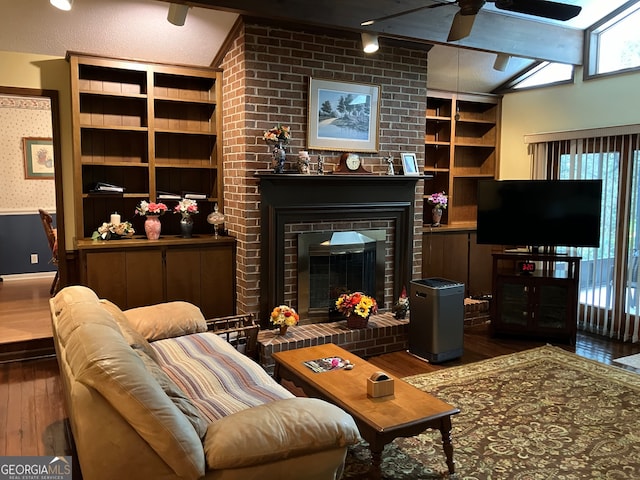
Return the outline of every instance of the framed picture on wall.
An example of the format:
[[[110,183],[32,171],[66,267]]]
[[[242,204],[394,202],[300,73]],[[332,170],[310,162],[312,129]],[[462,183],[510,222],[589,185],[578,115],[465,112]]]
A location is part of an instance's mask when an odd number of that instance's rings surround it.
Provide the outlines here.
[[[404,175],[408,175],[415,176],[419,175],[418,167],[417,163],[416,154],[414,153],[402,153],[401,156],[403,168]]]
[[[25,175],[25,179],[54,179],[54,158],[52,138],[23,137],[23,148]]]
[[[379,120],[380,86],[371,84],[363,84],[325,80],[311,78],[309,90],[308,121],[308,148],[312,149],[357,152],[377,152],[379,148]]]

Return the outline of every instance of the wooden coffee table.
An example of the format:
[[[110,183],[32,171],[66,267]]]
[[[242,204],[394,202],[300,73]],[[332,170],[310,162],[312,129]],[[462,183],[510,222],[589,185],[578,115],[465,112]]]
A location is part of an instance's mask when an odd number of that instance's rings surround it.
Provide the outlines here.
[[[323,399],[340,407],[349,413],[354,419],[363,438],[369,443],[372,454],[374,475],[379,479],[381,456],[384,446],[399,437],[408,437],[417,435],[430,428],[440,430],[449,473],[455,473],[451,435],[451,416],[460,412],[458,409],[396,378],[394,395],[376,398],[367,397],[367,379],[380,369],[334,344],[326,344],[274,353],[272,356],[275,361],[274,377],[279,381],[286,380],[292,382],[310,396]],[[314,360],[327,357],[339,357],[349,361],[356,366],[351,370],[339,369],[318,373],[303,365],[305,361]]]

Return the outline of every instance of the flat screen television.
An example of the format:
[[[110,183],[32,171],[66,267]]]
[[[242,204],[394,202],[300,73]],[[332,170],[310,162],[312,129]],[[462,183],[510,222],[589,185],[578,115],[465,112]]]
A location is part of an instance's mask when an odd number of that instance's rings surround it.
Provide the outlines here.
[[[546,246],[587,247],[599,247],[602,186],[602,180],[480,180],[478,186],[477,243],[484,244],[542,247]]]

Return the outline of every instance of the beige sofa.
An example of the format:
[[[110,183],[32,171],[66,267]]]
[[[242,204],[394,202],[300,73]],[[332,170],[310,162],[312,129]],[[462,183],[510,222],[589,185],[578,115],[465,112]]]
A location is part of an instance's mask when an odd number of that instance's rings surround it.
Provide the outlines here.
[[[85,287],[73,286],[62,289],[50,302],[54,337],[70,424],[84,480],[117,479],[297,479],[339,479],[342,473],[347,446],[360,440],[357,428],[351,416],[337,407],[317,399],[297,398],[279,385],[254,362],[217,335],[209,331],[199,308],[185,302],[175,302],[123,311]]]

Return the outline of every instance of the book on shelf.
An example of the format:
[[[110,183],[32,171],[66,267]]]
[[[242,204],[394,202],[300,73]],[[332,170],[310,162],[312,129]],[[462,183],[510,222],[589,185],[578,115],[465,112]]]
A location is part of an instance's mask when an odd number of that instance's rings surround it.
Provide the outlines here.
[[[204,193],[183,191],[182,193],[182,197],[186,199],[201,200],[206,200],[208,196]]]
[[[92,193],[123,193],[125,189],[124,187],[103,182],[97,182],[90,191]]]
[[[158,191],[157,192],[156,198],[159,200],[181,200],[182,198],[179,194],[171,193],[172,192]]]

